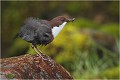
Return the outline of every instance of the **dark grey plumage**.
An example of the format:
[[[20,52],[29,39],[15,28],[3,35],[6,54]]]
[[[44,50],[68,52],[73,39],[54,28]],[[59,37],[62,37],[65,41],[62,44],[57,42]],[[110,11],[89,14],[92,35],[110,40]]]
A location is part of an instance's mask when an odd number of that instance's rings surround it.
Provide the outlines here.
[[[37,48],[37,45],[46,45],[51,42],[52,42],[55,36],[55,34],[58,34],[62,27],[63,28],[67,22],[71,22],[74,21],[75,18],[71,19],[66,18],[63,16],[59,16],[57,17],[56,17],[49,21],[45,20],[39,20],[41,19],[31,17],[25,20],[24,24],[21,28],[19,32],[15,38],[18,36],[24,40],[28,42],[32,43],[32,47],[34,51],[40,55],[42,55],[39,53],[43,53]],[[55,27],[60,27],[58,28],[53,28]],[[61,25],[63,26],[60,26]]]
[[[41,20],[37,18],[33,18],[31,17],[27,19],[26,19],[23,26],[21,28],[18,34],[18,36],[22,38],[24,40],[33,44],[34,45],[38,44],[39,45],[45,45],[49,43],[53,40],[52,29],[51,31],[52,26],[50,24],[47,20]]]

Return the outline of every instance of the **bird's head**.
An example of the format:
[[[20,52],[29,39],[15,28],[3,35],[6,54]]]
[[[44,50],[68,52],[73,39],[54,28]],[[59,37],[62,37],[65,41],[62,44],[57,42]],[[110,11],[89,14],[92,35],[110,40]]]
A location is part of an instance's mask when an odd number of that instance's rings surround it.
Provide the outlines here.
[[[68,22],[73,22],[75,18],[71,19],[69,19],[63,16],[60,16],[53,18],[50,22],[52,26],[52,33],[54,37],[54,39],[63,28],[66,24]]]
[[[53,26],[59,27],[59,25],[62,25],[65,21],[65,23],[69,22],[73,22],[75,19],[76,18],[70,19],[69,19],[64,16],[59,16],[54,18],[50,21],[53,27],[55,27]]]

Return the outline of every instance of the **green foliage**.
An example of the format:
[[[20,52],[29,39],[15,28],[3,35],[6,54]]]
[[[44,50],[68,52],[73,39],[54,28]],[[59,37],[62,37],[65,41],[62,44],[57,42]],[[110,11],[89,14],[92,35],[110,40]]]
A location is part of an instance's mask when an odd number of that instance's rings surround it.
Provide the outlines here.
[[[101,76],[105,78],[112,79],[110,78],[114,79],[118,79],[119,77],[120,72],[119,74],[120,70],[119,67],[115,67],[113,68],[107,69],[104,71],[103,72],[102,74],[101,72]]]
[[[85,78],[92,79],[90,78],[99,79],[104,78],[106,79],[111,78],[115,78],[117,79],[119,77],[118,68],[117,69],[113,69],[111,72],[111,67],[113,68],[119,65],[118,62],[119,64],[118,59],[119,59],[118,57],[118,53],[113,53],[108,50],[102,46],[97,44],[90,40],[88,44],[89,48],[82,52],[79,52],[82,54],[76,53],[77,54],[76,57],[78,59],[73,59],[79,61],[73,64],[74,66],[75,71],[73,73],[74,76],[78,78]],[[103,51],[104,57],[102,59],[97,55],[98,53],[96,49],[97,48]],[[114,71],[116,72],[114,75]],[[108,72],[110,71],[111,73]],[[112,75],[109,75],[110,74]]]
[[[119,36],[119,25],[114,23],[115,24],[107,24],[103,25],[100,27],[100,31],[106,32],[107,33],[111,35],[116,37],[117,39]]]
[[[86,28],[96,28],[100,26],[98,25],[94,22],[88,19],[82,18],[78,19],[76,19],[72,25],[77,26],[75,27]]]
[[[24,40],[18,38],[18,39],[15,40],[13,44],[9,50],[9,54],[6,56],[12,56],[16,55],[17,52],[17,56],[18,55],[22,54],[20,53],[24,54],[26,53],[29,46],[29,45],[26,41],[22,41]],[[23,53],[23,52],[24,52],[25,53]]]
[[[11,79],[13,79],[15,76],[15,74],[8,74],[7,73],[6,78]]]
[[[84,2],[79,2],[75,1],[77,2],[69,2],[67,6],[66,4],[66,8],[68,12],[72,14],[79,13],[86,12],[92,8],[92,6],[91,2],[83,1]]]

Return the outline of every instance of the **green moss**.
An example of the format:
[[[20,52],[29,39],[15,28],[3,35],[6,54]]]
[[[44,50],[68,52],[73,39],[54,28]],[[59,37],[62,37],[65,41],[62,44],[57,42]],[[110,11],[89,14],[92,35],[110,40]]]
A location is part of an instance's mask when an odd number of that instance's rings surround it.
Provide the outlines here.
[[[7,73],[6,78],[11,79],[13,79],[15,76],[15,74],[10,73],[12,74],[8,74]]]
[[[112,67],[114,68],[109,68],[102,72],[101,75],[103,77],[110,79],[119,79],[119,70],[120,72],[119,67]]]

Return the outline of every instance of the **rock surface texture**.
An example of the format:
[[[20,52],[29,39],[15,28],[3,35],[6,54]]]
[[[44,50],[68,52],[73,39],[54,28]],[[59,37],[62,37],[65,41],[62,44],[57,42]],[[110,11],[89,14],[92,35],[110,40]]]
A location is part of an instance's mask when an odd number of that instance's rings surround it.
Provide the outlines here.
[[[48,56],[47,56],[44,54],[37,55],[39,54],[31,55],[26,54],[28,55],[23,55],[21,56],[8,58],[0,59],[1,67],[0,73],[1,77],[1,79],[73,79],[73,78],[67,70],[62,67],[62,66],[58,64]]]

